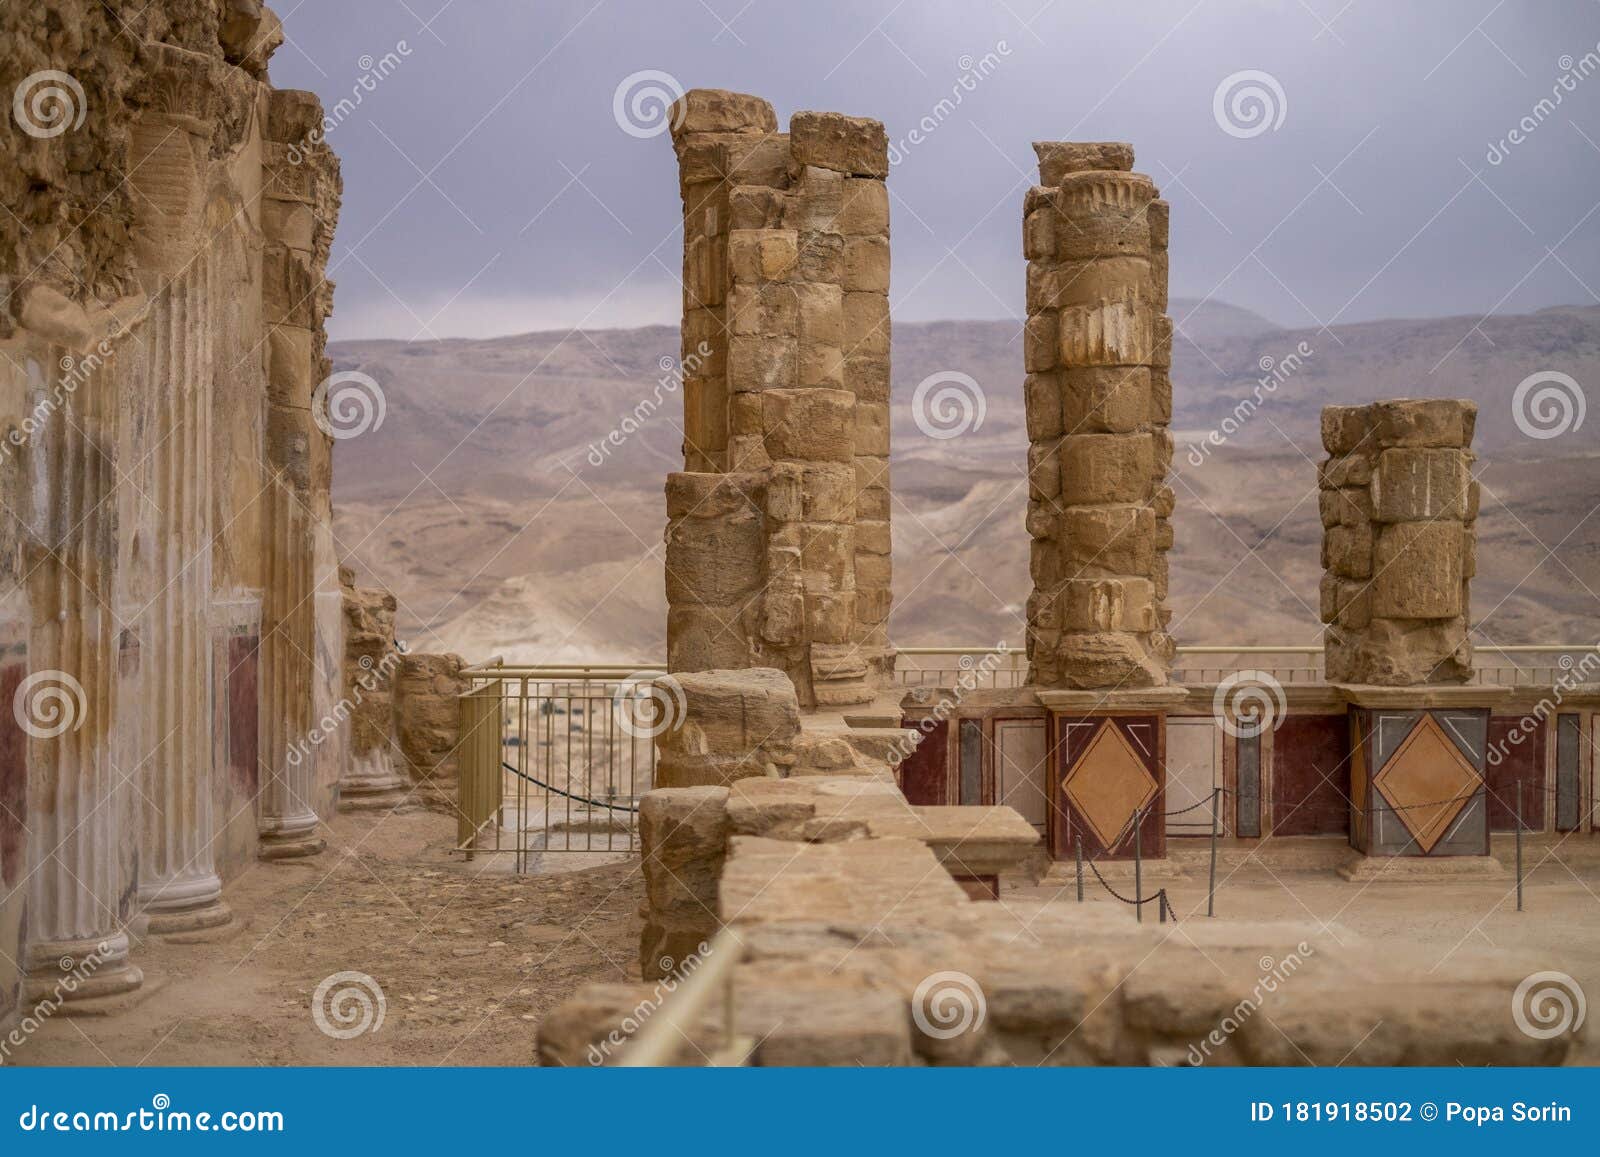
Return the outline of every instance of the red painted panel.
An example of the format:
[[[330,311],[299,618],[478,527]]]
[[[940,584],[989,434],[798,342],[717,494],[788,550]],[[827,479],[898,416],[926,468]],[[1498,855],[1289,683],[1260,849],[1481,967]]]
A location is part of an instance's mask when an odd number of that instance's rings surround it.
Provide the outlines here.
[[[14,697],[26,673],[26,663],[16,662],[0,668],[0,882],[9,888],[17,886],[23,875],[26,843],[24,819],[27,808],[27,737],[12,707]]]
[[[229,638],[227,687],[229,726],[228,736],[230,773],[239,791],[246,796],[254,795],[257,789],[259,752],[258,639],[255,635],[235,636]]]
[[[906,718],[901,726],[922,731],[924,736],[913,752],[902,761],[899,768],[900,786],[908,801],[915,805],[943,805],[951,802],[948,797],[947,756],[948,720],[933,721],[926,729],[920,725],[925,721]]]
[[[1522,809],[1525,830],[1543,830],[1545,822],[1545,775],[1547,726],[1543,722],[1529,719],[1526,727],[1522,716],[1491,716],[1488,723],[1487,759],[1485,765],[1488,799],[1488,816],[1491,831],[1513,831],[1517,794],[1517,781],[1522,780]],[[1517,744],[1510,741],[1514,733],[1518,738]]]
[[[1273,734],[1272,818],[1274,835],[1348,834],[1351,784],[1349,719],[1346,715],[1290,715],[1284,718]]]

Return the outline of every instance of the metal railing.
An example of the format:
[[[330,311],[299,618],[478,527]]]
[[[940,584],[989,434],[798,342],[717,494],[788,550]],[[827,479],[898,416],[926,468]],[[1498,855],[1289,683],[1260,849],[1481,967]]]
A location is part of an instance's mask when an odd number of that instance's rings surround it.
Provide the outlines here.
[[[664,664],[601,663],[560,666],[512,666],[497,658],[465,670],[474,685],[461,696],[460,801],[457,848],[464,853],[511,852],[519,871],[527,871],[532,857],[549,852],[635,852],[638,847],[637,800],[654,785],[655,751],[648,727],[641,729],[628,710],[630,699],[648,693]],[[994,690],[1024,686],[1028,667],[1020,647],[898,647],[896,682],[901,687],[970,685]],[[1178,648],[1172,679],[1179,684],[1208,686],[1239,670],[1264,670],[1286,686],[1316,684],[1323,680],[1322,647],[1307,646],[1191,646]],[[1476,647],[1475,682],[1537,688],[1564,681],[1600,687],[1600,656],[1589,646],[1526,645]]]
[[[1260,670],[1286,685],[1324,682],[1323,646],[1313,644],[1281,646],[1178,646],[1171,679],[1177,684],[1212,685],[1238,670]],[[1594,645],[1484,645],[1475,647],[1474,683],[1518,687],[1550,686],[1567,678],[1583,683],[1600,683],[1600,655]],[[947,686],[964,675],[977,678],[977,686],[991,688],[1020,687],[1026,683],[1027,665],[1022,648],[980,647],[897,647],[896,682],[905,686]]]
[[[473,685],[461,695],[460,790],[457,849],[467,854],[512,853],[519,873],[543,852],[637,852],[638,846],[637,800],[654,785],[655,753],[653,742],[630,708],[637,695],[650,689],[650,667],[612,664],[535,667],[507,666],[497,659],[465,670]]]

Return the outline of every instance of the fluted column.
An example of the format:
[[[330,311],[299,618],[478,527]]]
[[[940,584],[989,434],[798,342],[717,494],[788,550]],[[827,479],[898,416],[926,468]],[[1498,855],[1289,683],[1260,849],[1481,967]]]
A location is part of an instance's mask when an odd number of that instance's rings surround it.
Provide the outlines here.
[[[211,386],[214,369],[209,315],[210,262],[202,256],[190,271],[164,289],[143,332],[152,381],[162,402],[154,407],[149,460],[153,499],[161,513],[163,533],[151,537],[147,550],[154,595],[146,617],[144,676],[145,733],[152,748],[145,757],[138,902],[151,933],[186,932],[228,924],[232,913],[220,899],[222,883],[215,868],[211,699],[213,692],[209,615],[211,579]]]
[[[97,373],[49,411],[50,383],[36,375],[30,405],[49,414],[32,450],[35,485],[25,548],[33,615],[26,694],[18,702],[29,736],[30,935],[25,957],[25,998],[36,1001],[56,994],[73,1002],[127,993],[143,983],[142,971],[128,961],[126,870],[118,853],[130,768],[117,766],[111,754],[118,630],[111,609],[117,523],[113,501],[116,404],[111,373]]]
[[[322,361],[315,336],[320,325],[322,285],[317,196],[318,166],[325,149],[295,158],[290,148],[308,139],[306,126],[320,123],[321,111],[312,95],[288,90],[271,93],[263,149],[269,176],[263,196],[263,306],[268,335],[267,473],[261,654],[263,780],[259,800],[260,855],[269,860],[319,853],[326,844],[318,833],[314,684],[317,649],[315,460],[326,451],[326,437],[313,420],[312,407]]]

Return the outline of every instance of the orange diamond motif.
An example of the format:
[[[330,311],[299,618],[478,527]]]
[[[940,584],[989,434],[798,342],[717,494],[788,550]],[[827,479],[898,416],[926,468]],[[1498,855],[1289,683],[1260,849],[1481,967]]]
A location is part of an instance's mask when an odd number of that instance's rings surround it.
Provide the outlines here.
[[[1425,714],[1373,781],[1426,855],[1434,848],[1483,782],[1480,774],[1430,714]]]
[[[1152,801],[1158,793],[1159,785],[1119,727],[1105,719],[1061,784],[1065,794],[1075,810],[1086,822],[1104,847],[1110,848],[1127,827],[1137,811]]]

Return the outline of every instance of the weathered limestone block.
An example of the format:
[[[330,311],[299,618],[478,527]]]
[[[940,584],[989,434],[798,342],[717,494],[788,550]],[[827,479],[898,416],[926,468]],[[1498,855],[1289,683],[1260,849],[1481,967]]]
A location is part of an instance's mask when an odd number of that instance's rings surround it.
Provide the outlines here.
[[[768,668],[685,672],[672,676],[682,694],[681,724],[668,728],[656,737],[658,756],[656,783],[663,787],[725,785],[745,776],[776,775],[794,762],[793,745],[800,728],[798,699],[793,685],[783,672]]]
[[[799,164],[819,167],[854,176],[884,178],[888,175],[887,135],[881,122],[834,113],[801,111],[794,114],[790,124],[790,141],[794,158]]]
[[[457,654],[405,653],[393,681],[396,736],[416,798],[432,807],[453,810],[459,775],[456,751],[460,738],[459,696],[471,688],[471,679],[461,674],[466,662]]]
[[[1329,681],[1394,685],[1465,682],[1471,677],[1471,652],[1467,637],[1471,577],[1475,569],[1476,482],[1471,479],[1471,441],[1477,411],[1471,402],[1434,399],[1384,401],[1365,406],[1328,406],[1322,414],[1322,436],[1330,457],[1319,469],[1324,569],[1321,616],[1328,625],[1325,664]]]
[[[646,793],[640,803],[641,864],[646,886],[647,919],[641,934],[640,963],[646,980],[661,979],[714,935],[720,923],[717,917],[717,886],[722,872],[729,829],[727,787],[706,786],[660,789]]]

